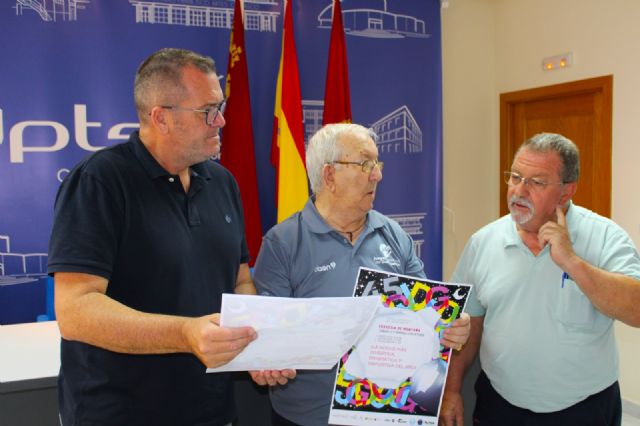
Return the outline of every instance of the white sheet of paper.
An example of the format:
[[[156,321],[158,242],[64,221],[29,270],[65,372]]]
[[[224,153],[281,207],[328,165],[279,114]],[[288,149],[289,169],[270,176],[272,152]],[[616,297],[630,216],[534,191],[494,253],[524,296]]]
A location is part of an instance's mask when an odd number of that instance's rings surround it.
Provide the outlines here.
[[[356,297],[301,298],[286,298],[249,295],[223,294],[221,313],[221,326],[229,327],[252,326],[259,336],[245,348],[238,356],[228,363],[220,367],[207,369],[207,372],[296,369],[329,369],[335,365],[340,357],[349,349],[368,328],[377,310],[381,305],[379,296]]]

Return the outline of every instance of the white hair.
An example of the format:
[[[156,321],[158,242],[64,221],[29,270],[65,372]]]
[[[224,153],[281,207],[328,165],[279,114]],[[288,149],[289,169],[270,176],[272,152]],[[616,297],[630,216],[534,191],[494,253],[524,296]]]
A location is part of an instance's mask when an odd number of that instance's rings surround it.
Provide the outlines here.
[[[342,154],[342,144],[338,142],[341,135],[348,134],[370,138],[375,141],[377,137],[374,131],[361,125],[348,123],[340,123],[338,124],[327,124],[320,129],[313,135],[309,141],[306,152],[306,166],[312,192],[317,194],[322,188],[322,171],[325,164],[331,164],[338,160]]]

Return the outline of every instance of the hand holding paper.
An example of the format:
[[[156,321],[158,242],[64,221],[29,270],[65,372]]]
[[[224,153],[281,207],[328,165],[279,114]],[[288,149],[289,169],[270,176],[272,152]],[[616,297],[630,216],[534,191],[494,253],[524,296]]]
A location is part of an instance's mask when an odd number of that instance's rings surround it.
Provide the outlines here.
[[[256,332],[249,327],[229,328],[221,328],[219,325],[219,314],[213,314],[197,318],[189,318],[183,327],[184,334],[192,351],[200,360],[204,364],[209,367],[216,367],[225,364],[235,357],[252,341],[256,338]]]

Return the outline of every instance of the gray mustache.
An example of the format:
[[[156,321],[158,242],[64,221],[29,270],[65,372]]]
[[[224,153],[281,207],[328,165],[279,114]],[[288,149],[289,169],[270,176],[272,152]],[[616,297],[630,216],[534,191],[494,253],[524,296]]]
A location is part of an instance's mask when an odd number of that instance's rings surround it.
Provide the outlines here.
[[[525,206],[530,210],[533,210],[533,206],[531,202],[529,200],[513,195],[509,200],[509,204],[510,206],[516,203],[521,204]]]

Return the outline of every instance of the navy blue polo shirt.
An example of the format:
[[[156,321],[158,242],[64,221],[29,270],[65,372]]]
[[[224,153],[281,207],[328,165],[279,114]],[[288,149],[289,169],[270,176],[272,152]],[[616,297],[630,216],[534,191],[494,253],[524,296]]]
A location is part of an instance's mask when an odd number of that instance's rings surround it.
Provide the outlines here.
[[[237,185],[230,172],[211,160],[191,166],[191,183],[188,193],[184,192],[178,176],[171,175],[158,164],[134,132],[128,142],[96,152],[76,166],[63,182],[56,198],[54,224],[49,247],[48,272],[79,272],[101,276],[109,280],[107,295],[131,308],[145,312],[196,317],[220,311],[222,292],[233,292],[240,264],[248,261],[241,202]],[[141,424],[222,425],[232,420],[235,415],[230,374],[206,374],[204,365],[192,354],[138,355],[120,354],[83,343],[63,340],[61,344],[61,368],[59,380],[59,397],[63,424]]]

